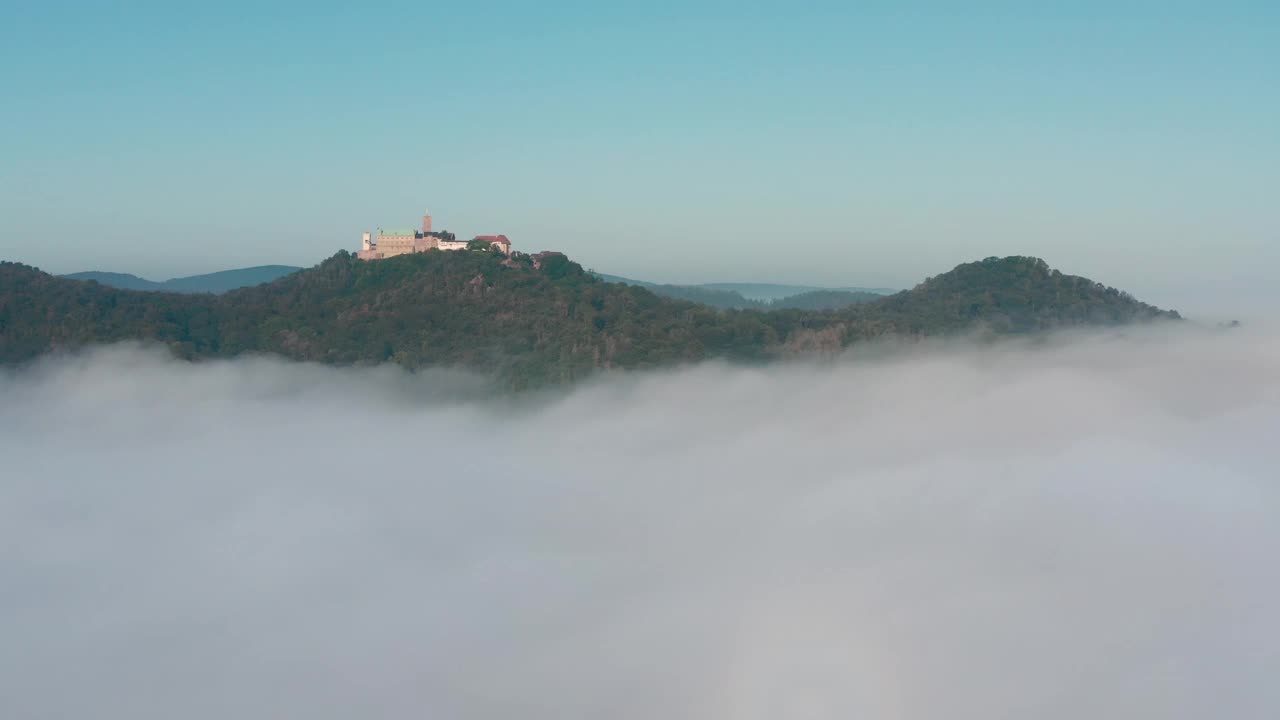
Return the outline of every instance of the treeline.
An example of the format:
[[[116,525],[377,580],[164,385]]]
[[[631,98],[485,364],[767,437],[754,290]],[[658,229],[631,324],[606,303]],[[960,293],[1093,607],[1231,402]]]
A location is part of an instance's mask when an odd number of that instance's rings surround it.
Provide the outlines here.
[[[0,362],[23,362],[47,352],[122,340],[155,341],[184,358],[230,357],[255,351],[332,364],[395,362],[407,367],[460,366],[492,374],[513,388],[573,381],[601,368],[648,368],[715,357],[753,363],[800,353],[837,350],[859,339],[885,334],[925,335],[953,332],[980,324],[996,332],[1022,332],[1073,324],[1119,323],[1174,316],[1090,281],[1056,273],[1034,258],[993,259],[961,266],[910,291],[839,309],[721,310],[695,302],[660,296],[644,288],[601,281],[561,254],[539,260],[517,253],[511,259],[489,251],[429,252],[367,262],[343,251],[318,265],[267,284],[213,296],[119,290],[96,283],[57,278],[18,263],[0,263]]]

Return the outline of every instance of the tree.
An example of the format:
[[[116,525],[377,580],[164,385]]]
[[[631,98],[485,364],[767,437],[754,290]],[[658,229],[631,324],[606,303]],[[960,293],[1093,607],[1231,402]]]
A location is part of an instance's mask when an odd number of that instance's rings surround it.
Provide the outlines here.
[[[1038,331],[1057,326],[1107,324],[1176,317],[1082,278],[1052,273],[1040,263],[1022,257],[966,264],[902,293],[833,309],[723,309],[658,295],[648,289],[598,280],[561,253],[517,254],[509,261],[494,252],[416,252],[369,263],[342,252],[309,269],[222,295],[194,295],[112,288],[93,282],[55,277],[23,264],[0,262],[0,365],[25,362],[49,351],[124,340],[156,342],[184,358],[227,357],[245,353],[273,353],[295,359],[344,365],[392,361],[408,367],[456,366],[494,375],[511,387],[530,387],[579,379],[597,368],[645,368],[712,357],[753,363],[806,350],[828,351],[852,342],[888,334],[935,335],[985,328],[996,334]]]

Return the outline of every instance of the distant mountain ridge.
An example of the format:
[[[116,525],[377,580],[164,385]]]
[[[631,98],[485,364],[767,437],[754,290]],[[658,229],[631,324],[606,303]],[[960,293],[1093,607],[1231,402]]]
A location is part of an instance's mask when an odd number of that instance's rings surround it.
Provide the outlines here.
[[[280,265],[263,265],[171,279],[159,282],[146,279],[131,274],[96,271],[79,272],[61,276],[70,279],[92,281],[115,288],[131,290],[221,294],[231,290],[258,285],[276,280],[286,275],[299,271],[300,267]]]
[[[338,365],[396,363],[408,368],[457,367],[488,375],[512,390],[570,382],[602,370],[657,368],[715,358],[739,363],[762,363],[789,357],[838,352],[850,345],[878,337],[927,337],[976,331],[992,336],[1030,333],[1072,326],[1108,326],[1180,317],[1090,280],[1058,272],[1034,257],[992,258],[962,265],[898,294],[834,310],[722,310],[658,295],[643,287],[603,282],[561,254],[539,258],[482,251],[412,254],[366,262],[343,250],[315,266],[264,284],[216,295],[143,292],[53,276],[19,263],[0,262],[0,363],[21,363],[48,353],[125,340],[159,343],[181,358],[198,359],[269,353],[292,359]]]
[[[723,309],[755,309],[759,310],[786,309],[831,310],[865,302],[870,302],[898,291],[886,289],[871,289],[851,287],[839,288],[761,283],[712,283],[685,285],[675,284],[660,284],[601,273],[592,273],[604,281],[642,287],[662,296],[685,300]]]
[[[644,287],[658,295],[697,303],[720,309],[781,309],[832,310],[864,302],[869,302],[896,291],[885,289],[840,288],[762,283],[711,283],[691,285],[660,284],[601,273],[592,274],[608,282]],[[142,291],[221,294],[233,290],[267,283],[303,269],[295,266],[265,265],[170,279],[165,281],[155,281],[126,273],[91,271],[68,274],[60,277],[78,280],[93,281],[115,288]]]
[[[721,309],[781,309],[832,310],[864,302],[870,302],[897,291],[885,289],[841,288],[763,283],[710,283],[690,285],[660,284],[601,273],[592,273],[602,280],[646,288],[658,295],[702,304]],[[94,281],[114,288],[143,291],[220,294],[233,290],[267,283],[303,269],[299,267],[280,265],[265,265],[170,279],[165,281],[153,281],[132,274],[96,271],[74,273],[60,276],[77,280]]]
[[[121,289],[148,291],[158,291],[164,288],[164,283],[148,280],[132,274],[98,271],[88,271],[59,276],[71,279],[97,282],[104,285]]]
[[[771,301],[813,292],[836,292],[863,293],[879,295],[888,295],[901,291],[899,289],[852,287],[854,286],[834,287],[761,283],[702,283],[700,287],[736,292],[749,299]]]

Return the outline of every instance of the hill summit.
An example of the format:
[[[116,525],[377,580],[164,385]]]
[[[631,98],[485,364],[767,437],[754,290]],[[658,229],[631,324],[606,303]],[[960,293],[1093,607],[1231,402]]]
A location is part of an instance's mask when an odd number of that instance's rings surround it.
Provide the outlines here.
[[[52,276],[25,265],[0,262],[0,362],[22,362],[48,352],[124,340],[160,342],[184,358],[230,357],[246,353],[271,353],[294,359],[336,364],[397,363],[407,367],[456,366],[493,375],[514,388],[571,381],[603,368],[649,368],[713,358],[752,363],[816,351],[836,351],[858,340],[887,335],[926,336],[954,333],[981,327],[998,334],[1023,333],[1075,325],[1108,325],[1178,317],[1095,282],[1057,272],[1036,258],[994,258],[962,265],[902,293],[837,310],[722,310],[657,295],[642,287],[603,282],[560,253],[502,255],[492,251],[425,252],[367,262],[344,250],[317,265],[267,283],[214,296],[133,291]]]

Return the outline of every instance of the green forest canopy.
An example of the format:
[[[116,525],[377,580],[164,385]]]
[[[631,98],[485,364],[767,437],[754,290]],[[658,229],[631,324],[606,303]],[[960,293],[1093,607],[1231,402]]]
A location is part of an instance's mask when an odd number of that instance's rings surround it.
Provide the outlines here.
[[[183,358],[231,357],[246,353],[271,353],[294,359],[346,365],[393,361],[406,367],[459,366],[494,375],[513,388],[573,381],[601,368],[650,368],[714,358],[753,363],[806,353],[836,351],[856,341],[885,335],[930,336],[982,328],[994,334],[1024,333],[1066,326],[1116,324],[1178,317],[1094,282],[1050,269],[1042,260],[1024,257],[992,258],[960,266],[904,292],[834,310],[723,310],[655,294],[644,288],[603,282],[558,252],[535,257],[517,253],[509,258],[491,251],[428,252],[365,262],[344,250],[315,266],[268,283],[215,296],[125,290],[53,276],[17,263],[0,263],[0,363],[24,362],[48,352],[123,340],[158,341]]]

